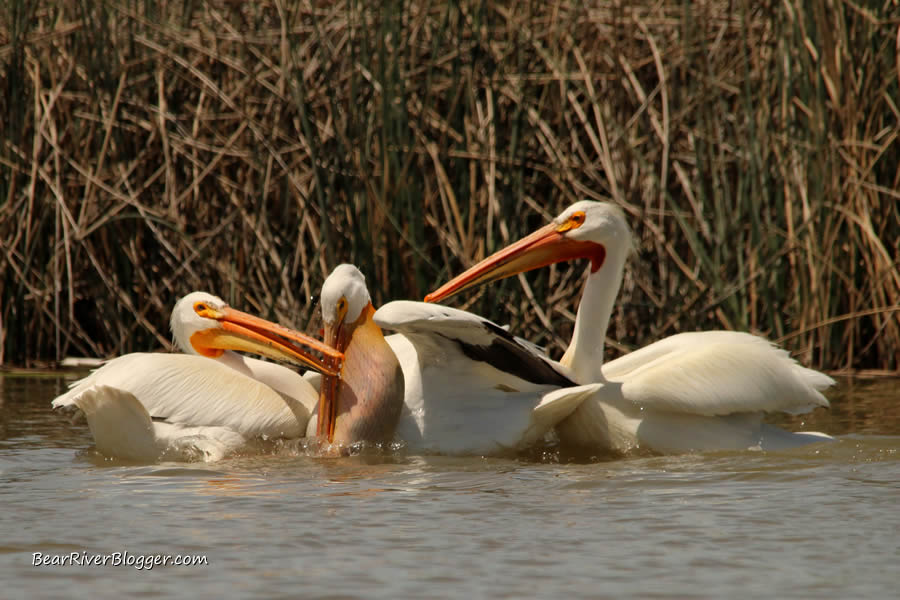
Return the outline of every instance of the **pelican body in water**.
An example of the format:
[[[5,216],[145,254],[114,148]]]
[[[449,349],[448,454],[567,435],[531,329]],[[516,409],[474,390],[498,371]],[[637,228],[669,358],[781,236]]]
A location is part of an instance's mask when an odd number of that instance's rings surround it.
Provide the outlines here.
[[[312,338],[231,308],[219,298],[204,292],[194,292],[179,300],[172,312],[171,325],[176,344],[185,354],[153,353],[133,353],[110,360],[51,402],[53,407],[76,407],[84,413],[98,449],[103,455],[151,463],[161,458],[216,460],[254,437],[295,438],[304,435],[311,410],[315,407],[318,393],[309,382],[288,367],[243,356],[234,351],[252,352],[278,360],[294,362],[323,373],[338,373],[342,354]]]
[[[578,446],[624,452],[643,447],[662,454],[699,450],[761,448],[780,449],[831,438],[821,433],[792,433],[762,423],[763,414],[772,411],[800,413],[829,404],[821,392],[835,383],[830,377],[799,365],[789,354],[762,338],[747,333],[724,331],[691,332],[674,335],[604,364],[603,349],[607,326],[622,279],[625,261],[633,244],[632,235],[620,208],[606,202],[580,201],[567,208],[548,225],[488,257],[428,295],[426,301],[437,302],[470,287],[562,261],[584,258],[590,261],[585,289],[578,308],[572,340],[560,362],[580,384],[595,382],[604,384],[555,428],[562,442]]]
[[[449,454],[496,454],[517,450],[539,440],[598,386],[576,386],[564,369],[492,322],[463,311],[418,302],[394,301],[374,311],[362,272],[347,264],[338,266],[324,282],[321,295],[325,340],[345,356],[339,376],[322,376],[318,417],[311,418],[308,433],[338,445],[396,440],[404,443],[409,451]],[[384,338],[381,327],[401,332]]]

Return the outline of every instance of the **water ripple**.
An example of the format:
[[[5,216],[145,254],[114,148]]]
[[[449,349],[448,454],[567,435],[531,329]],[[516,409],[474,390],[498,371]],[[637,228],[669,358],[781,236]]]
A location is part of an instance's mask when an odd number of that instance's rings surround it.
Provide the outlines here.
[[[316,459],[289,443],[268,442],[250,451],[216,463],[137,465],[103,459],[91,449],[89,430],[50,411],[46,404],[62,385],[60,381],[4,384],[0,418],[0,537],[0,577],[28,595],[69,597],[76,593],[155,597],[197,592],[206,596],[296,596],[318,598],[622,597],[653,598],[691,597],[876,598],[895,595],[900,467],[900,422],[895,393],[869,405],[841,389],[829,418],[848,420],[815,427],[841,434],[837,442],[778,453],[743,452],[569,460],[551,445],[519,458],[493,459],[408,455],[402,448],[336,459]],[[199,554],[209,558],[205,567],[157,567],[150,573],[130,567],[31,567],[32,553],[64,555],[80,553]]]

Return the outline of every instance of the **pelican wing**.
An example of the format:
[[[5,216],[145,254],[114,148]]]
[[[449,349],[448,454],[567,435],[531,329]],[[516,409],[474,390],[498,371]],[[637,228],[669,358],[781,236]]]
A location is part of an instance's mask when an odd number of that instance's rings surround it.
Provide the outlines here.
[[[153,462],[160,456],[162,449],[157,445],[152,420],[146,409],[131,393],[106,385],[89,385],[81,387],[78,393],[71,396],[69,404],[76,406],[84,413],[98,450],[109,457],[116,457],[143,462]]]
[[[287,402],[283,396],[269,387],[214,360],[198,356],[174,354],[135,353],[113,359],[83,379],[73,384],[70,390],[53,401],[52,406],[57,407],[78,404],[77,400],[84,391],[95,385],[107,386],[133,395],[153,420],[184,426],[222,426],[244,436],[299,437],[304,434],[309,412],[300,402]]]
[[[781,411],[796,413],[804,412],[819,406],[828,406],[828,401],[820,392],[835,383],[830,377],[800,365],[785,351],[776,347],[764,339],[747,333],[719,331],[679,333],[603,365],[602,373],[610,382],[621,382],[623,398],[646,409],[686,414],[711,416],[738,413]]]
[[[537,346],[514,336],[505,329],[489,320],[465,311],[445,306],[411,301],[394,301],[383,306],[374,314],[374,320],[380,327],[406,334],[428,334],[440,336],[457,344],[461,352],[471,360],[487,363],[500,371],[512,374],[521,379],[538,385],[575,386],[568,370],[542,353]]]
[[[453,454],[490,454],[519,449],[541,439],[557,422],[570,414],[595,386],[575,387],[564,369],[548,359],[530,345],[521,343],[504,329],[487,320],[467,312],[441,306],[414,302],[398,301],[387,304],[376,312],[374,319],[379,326],[402,332],[386,338],[401,364],[405,381],[405,404],[398,423],[397,434],[412,450]]]
[[[155,462],[159,460],[196,460],[215,461],[244,444],[246,439],[225,427],[185,427],[168,423],[154,423],[146,409],[131,392],[97,383],[83,388],[71,398],[72,403],[83,411],[98,450],[106,456],[141,462]]]

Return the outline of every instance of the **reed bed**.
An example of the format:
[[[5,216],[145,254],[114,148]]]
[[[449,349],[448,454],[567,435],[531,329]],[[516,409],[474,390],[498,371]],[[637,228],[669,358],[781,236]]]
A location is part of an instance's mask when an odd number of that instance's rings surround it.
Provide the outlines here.
[[[679,331],[719,328],[754,331],[781,342],[808,365],[828,369],[900,369],[900,107],[900,17],[895,2],[708,1],[652,3],[388,2],[140,2],[8,0],[0,14],[0,364],[35,366],[73,355],[104,357],[169,346],[168,314],[177,297],[195,288],[213,291],[239,307],[296,327],[315,329],[317,289],[333,265],[352,261],[365,272],[376,304],[399,298],[419,298],[452,275],[538,226],[577,198],[608,199],[624,207],[638,240],[609,333],[611,355]],[[585,265],[561,265],[470,292],[453,303],[508,324],[558,357],[569,338]]]

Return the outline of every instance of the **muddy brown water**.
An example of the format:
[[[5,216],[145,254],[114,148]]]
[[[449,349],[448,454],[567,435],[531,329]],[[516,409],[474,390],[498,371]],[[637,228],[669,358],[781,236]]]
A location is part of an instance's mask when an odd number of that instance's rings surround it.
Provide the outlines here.
[[[566,462],[551,450],[535,456],[501,459],[397,455],[325,459],[309,458],[288,445],[208,464],[127,465],[97,457],[86,425],[74,425],[49,409],[49,401],[64,389],[71,376],[2,376],[0,382],[0,575],[6,597],[163,597],[190,593],[210,597],[381,598],[686,598],[893,598],[900,587],[900,379],[844,380],[828,394],[833,408],[797,418],[776,420],[784,426],[830,432],[838,441],[781,453],[733,452]],[[204,564],[183,567],[153,563],[187,556],[203,558]]]

